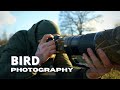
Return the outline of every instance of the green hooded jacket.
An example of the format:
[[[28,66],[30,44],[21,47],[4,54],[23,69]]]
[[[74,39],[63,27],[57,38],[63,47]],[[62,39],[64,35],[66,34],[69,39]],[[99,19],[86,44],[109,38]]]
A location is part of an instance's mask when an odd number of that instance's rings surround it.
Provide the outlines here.
[[[38,22],[32,26],[29,30],[21,30],[17,32],[13,35],[5,46],[4,49],[1,54],[0,61],[0,79],[27,79],[33,77],[31,76],[35,76],[30,72],[11,72],[11,67],[14,67],[12,66],[11,65],[11,56],[35,56],[35,53],[37,49],[38,43],[37,41],[42,38],[44,34],[60,34],[59,31],[52,31],[53,28],[50,28],[52,27],[48,25],[51,25],[51,22],[46,20],[42,20],[39,22]],[[59,67],[72,67],[72,65],[70,61],[68,59],[67,55],[60,55],[59,58],[60,56],[62,57],[57,59],[64,59],[61,61],[62,60],[55,60],[58,61],[58,63],[54,66]],[[18,65],[17,68],[18,68],[23,66]],[[45,21],[45,25],[46,26],[42,26],[42,24],[44,25],[44,23]],[[46,30],[48,31],[44,31],[44,27]],[[83,72],[84,71],[80,72],[83,73]],[[82,75],[80,77],[82,78],[84,77],[81,77]],[[49,24],[46,23],[48,22]],[[56,25],[55,28],[56,30]],[[28,67],[30,66],[25,66]],[[42,21],[43,21],[44,21],[43,23]],[[43,32],[45,33],[42,33]],[[59,62],[60,61],[60,64]]]

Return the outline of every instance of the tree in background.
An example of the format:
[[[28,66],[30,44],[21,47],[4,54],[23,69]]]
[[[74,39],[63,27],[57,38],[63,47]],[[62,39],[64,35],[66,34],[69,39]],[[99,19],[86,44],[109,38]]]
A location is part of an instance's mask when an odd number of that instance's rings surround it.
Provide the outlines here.
[[[4,29],[4,31],[1,36],[2,36],[0,40],[0,46],[1,46],[7,43],[8,42],[7,35],[6,31]]]
[[[72,35],[75,33],[79,34],[77,35],[83,35],[81,34],[85,31],[91,31],[95,30],[94,26],[92,27],[88,26],[88,25],[91,21],[95,21],[98,22],[98,18],[102,17],[100,16],[102,15],[98,15],[94,14],[94,11],[61,11],[59,15],[60,27],[62,33],[68,33]]]
[[[116,27],[120,26],[120,22],[116,22],[114,26]]]

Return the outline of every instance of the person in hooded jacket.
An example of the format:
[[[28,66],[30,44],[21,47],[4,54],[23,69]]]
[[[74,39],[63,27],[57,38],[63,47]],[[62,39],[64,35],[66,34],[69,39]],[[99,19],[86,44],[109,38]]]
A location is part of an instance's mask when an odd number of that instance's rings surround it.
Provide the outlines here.
[[[49,78],[62,79],[74,79],[78,78],[82,79],[85,78],[90,78],[90,75],[95,76],[91,74],[91,71],[92,70],[84,69],[74,69],[72,73],[56,73],[55,75],[46,73],[48,74],[38,73],[37,74],[33,72],[11,72],[11,56],[27,56],[31,57],[34,56],[38,56],[40,59],[40,67],[48,67],[53,66],[54,68],[59,67],[73,67],[72,63],[71,63],[67,54],[54,54],[56,53],[56,49],[54,40],[47,42],[45,41],[49,38],[53,38],[55,34],[59,35],[61,34],[59,29],[55,23],[49,20],[41,20],[35,24],[28,30],[21,30],[17,32],[13,35],[5,46],[1,54],[0,61],[0,79],[45,79]],[[85,54],[84,57],[85,61],[89,64],[88,58]],[[103,51],[104,56],[103,60],[104,59],[108,58],[105,55]],[[19,65],[18,65],[17,67],[23,67]],[[92,55],[94,55],[93,51],[92,53],[91,51]],[[92,59],[96,59],[94,56]],[[94,74],[97,73],[96,70]],[[98,77],[100,76],[96,76],[95,78]],[[93,73],[94,71],[94,70],[92,71]],[[28,67],[30,66],[25,66]],[[89,49],[88,51],[90,51]],[[93,78],[95,77],[91,77]]]
[[[38,47],[40,46],[39,43],[42,38],[46,39],[47,38],[52,36],[52,34],[60,34],[60,31],[56,25],[52,21],[48,20],[41,20],[35,24],[28,30],[21,30],[17,32],[13,35],[5,46],[1,54],[0,61],[0,78],[3,79],[24,79],[31,78],[36,76],[38,78],[45,78],[41,76],[43,75],[38,75],[38,76],[33,73],[29,72],[12,72],[11,74],[11,56],[27,56],[31,57],[39,54],[35,54],[37,53],[39,48]],[[56,67],[59,65],[58,68],[59,67],[72,67],[72,65],[68,58],[66,54],[61,54],[63,55],[56,55],[56,58],[59,59],[60,59],[60,61],[58,60],[54,61],[57,63],[53,66]],[[44,55],[46,59],[45,61],[45,58],[42,63],[43,63],[43,64],[42,67],[49,67],[52,63],[53,65],[53,59],[49,58],[51,59],[47,58],[52,54],[56,52],[53,50],[50,54],[46,54],[50,51],[48,50],[47,50],[43,52],[48,52],[46,53],[41,54],[41,58],[43,54]],[[51,41],[47,43],[48,45],[52,43],[53,45],[54,43],[55,42]],[[41,44],[46,41],[42,40],[41,42]],[[17,67],[21,67],[19,64]],[[28,67],[30,66],[25,66]],[[53,48],[55,48],[54,46]],[[42,61],[42,57],[41,60]],[[46,34],[48,35],[45,35]],[[56,62],[57,61],[59,62]],[[44,63],[43,62],[46,62]]]

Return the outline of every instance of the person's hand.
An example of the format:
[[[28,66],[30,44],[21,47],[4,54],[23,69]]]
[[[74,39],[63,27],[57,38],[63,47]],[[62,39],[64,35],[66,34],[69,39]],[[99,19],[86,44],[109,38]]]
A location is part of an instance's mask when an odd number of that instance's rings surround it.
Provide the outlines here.
[[[113,67],[110,61],[102,49],[98,49],[96,50],[99,57],[98,59],[94,53],[93,53],[92,49],[88,48],[87,50],[89,57],[84,53],[83,56],[83,58],[87,64],[90,69],[87,70],[86,74],[89,79],[97,79],[103,75],[109,72],[110,72],[111,68]]]
[[[45,62],[55,53],[56,53],[56,49],[55,42],[52,40],[48,42],[46,42],[48,38],[53,38],[54,36],[50,34],[45,34],[47,35],[44,35],[39,44],[36,52],[35,55],[39,57],[40,59],[40,65]]]

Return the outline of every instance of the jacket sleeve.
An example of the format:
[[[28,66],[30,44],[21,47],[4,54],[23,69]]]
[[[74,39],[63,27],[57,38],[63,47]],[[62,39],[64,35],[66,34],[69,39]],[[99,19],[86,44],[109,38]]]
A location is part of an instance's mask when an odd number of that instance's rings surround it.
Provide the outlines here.
[[[26,55],[25,49],[26,51],[26,45],[24,44],[26,44],[25,40],[24,33],[20,32],[18,32],[14,34],[10,39],[6,45],[3,51],[2,52],[0,59],[0,79],[14,79],[18,78],[17,79],[26,77],[31,74],[26,73],[26,74],[14,72],[11,72],[11,66],[12,68],[11,61],[11,56],[21,56],[19,55],[23,56],[21,55]]]
[[[60,54],[56,54],[56,58],[55,58],[54,62],[53,66],[54,64],[54,67],[73,67],[72,63],[71,63],[67,54],[65,53],[58,53]]]
[[[79,67],[80,68],[76,68],[74,67],[69,59],[68,55],[64,53],[65,54],[57,54],[55,60],[54,59],[54,64],[53,64],[56,69],[56,67],[69,68],[73,68],[72,72],[58,72],[56,73],[56,77],[59,79],[88,79],[86,75],[86,72],[88,68],[83,68],[83,69]]]

